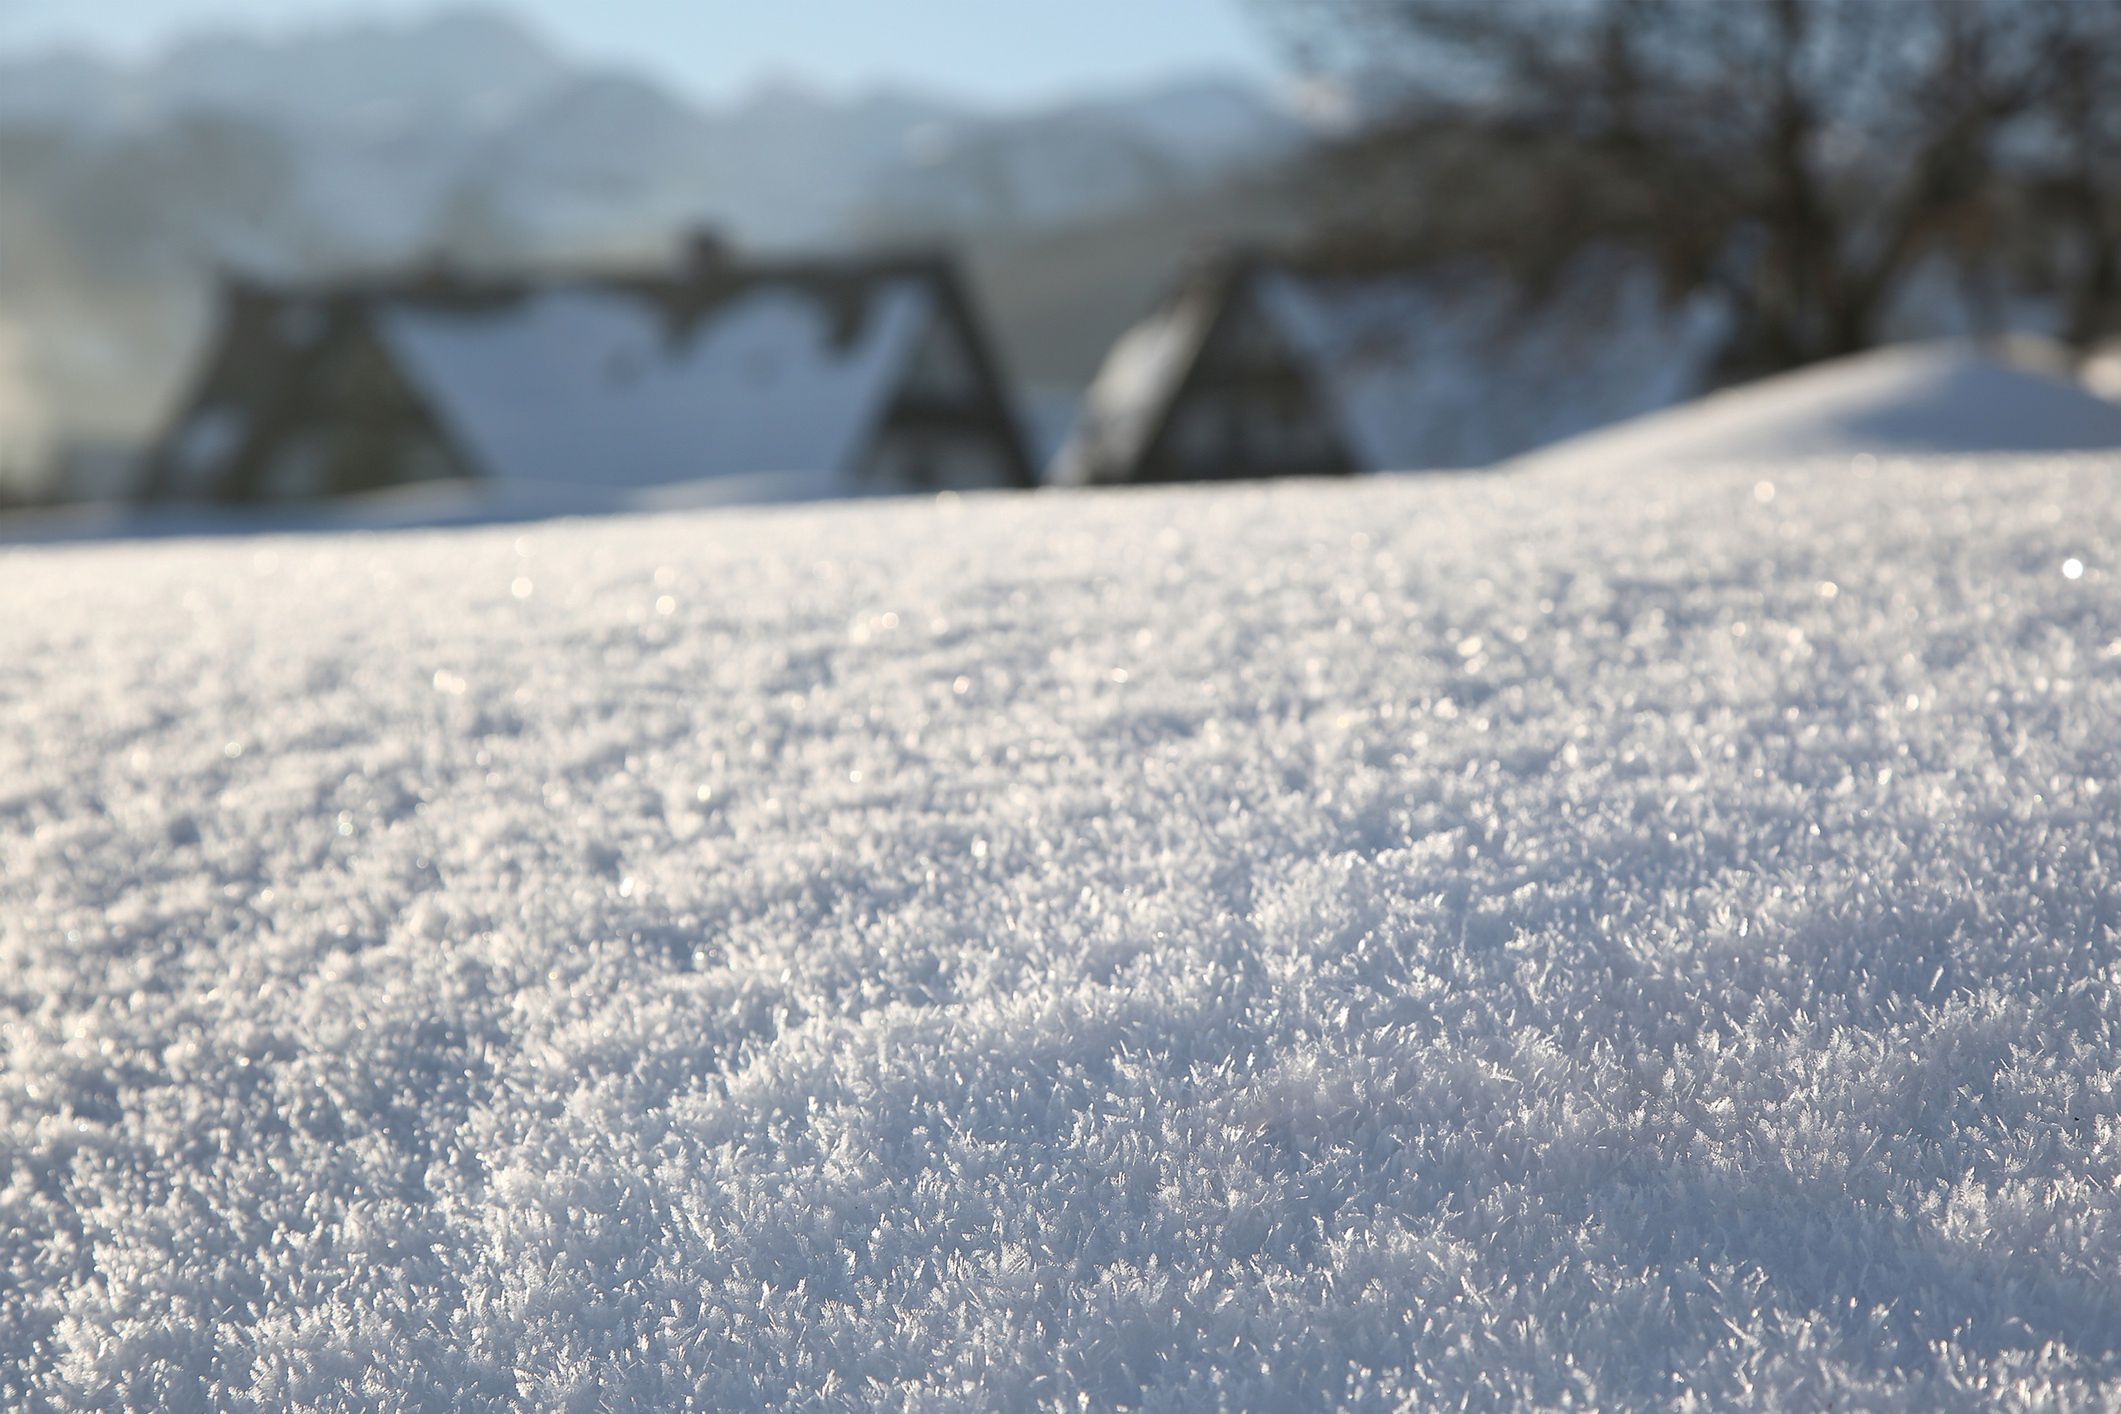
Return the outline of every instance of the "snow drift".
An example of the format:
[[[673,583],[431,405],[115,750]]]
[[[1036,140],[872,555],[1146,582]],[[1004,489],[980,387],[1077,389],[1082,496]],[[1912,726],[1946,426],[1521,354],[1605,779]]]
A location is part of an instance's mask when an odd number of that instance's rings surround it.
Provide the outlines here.
[[[2102,459],[1700,467],[678,515],[500,530],[0,551],[0,1037],[0,1401],[13,1406],[1044,1407],[2099,1407],[2121,1400],[2121,737],[2121,461]]]

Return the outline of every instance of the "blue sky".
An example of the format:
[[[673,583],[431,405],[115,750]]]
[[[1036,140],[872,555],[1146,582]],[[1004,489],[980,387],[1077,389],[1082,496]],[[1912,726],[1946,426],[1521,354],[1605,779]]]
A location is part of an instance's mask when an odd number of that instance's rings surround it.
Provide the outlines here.
[[[835,87],[894,81],[1001,101],[1037,99],[1181,72],[1213,70],[1265,73],[1274,67],[1275,53],[1247,0],[487,0],[489,6],[519,14],[578,54],[652,71],[706,98],[726,97],[767,76],[793,76]],[[186,32],[215,26],[278,30],[433,9],[434,4],[388,0],[0,0],[0,50],[21,51],[64,41],[138,56]]]

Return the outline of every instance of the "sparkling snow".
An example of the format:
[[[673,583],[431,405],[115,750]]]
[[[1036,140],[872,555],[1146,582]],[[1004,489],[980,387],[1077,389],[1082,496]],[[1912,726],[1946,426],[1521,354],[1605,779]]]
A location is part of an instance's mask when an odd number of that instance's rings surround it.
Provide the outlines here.
[[[2110,458],[1476,476],[642,517],[493,530],[0,550],[0,1403],[10,1406],[1035,1407],[2112,1407],[2121,1397],[2121,462]]]

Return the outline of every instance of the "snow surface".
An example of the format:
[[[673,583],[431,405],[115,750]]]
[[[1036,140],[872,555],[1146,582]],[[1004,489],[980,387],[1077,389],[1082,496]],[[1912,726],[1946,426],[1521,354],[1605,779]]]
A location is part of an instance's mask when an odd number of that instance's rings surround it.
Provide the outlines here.
[[[2121,407],[2071,375],[2067,353],[2040,340],[2021,338],[1990,345],[1964,340],[1945,340],[1880,349],[1743,385],[1564,442],[1525,459],[1526,463],[1614,468],[1685,461],[1700,464],[1827,455],[1946,453],[2049,452],[2121,448]]]
[[[11,1406],[1038,1407],[2112,1407],[2121,1396],[2121,592],[2121,458],[1653,468],[685,514],[505,529],[0,551],[0,1403]]]
[[[539,293],[503,310],[468,313],[396,306],[382,313],[382,332],[450,427],[491,476],[508,481],[637,489],[728,476],[797,472],[845,492],[913,347],[933,316],[927,290],[909,280],[880,287],[852,337],[839,339],[829,311],[810,295],[772,287],[737,296],[679,335],[656,304],[619,291],[566,287]]]
[[[250,505],[97,502],[0,515],[0,545],[47,545],[118,540],[306,534],[491,526],[590,516],[634,515],[679,510],[861,500],[911,494],[902,485],[880,475],[851,487],[840,473],[812,471],[722,475],[700,480],[637,487],[517,480],[450,479],[412,483],[341,497]]]

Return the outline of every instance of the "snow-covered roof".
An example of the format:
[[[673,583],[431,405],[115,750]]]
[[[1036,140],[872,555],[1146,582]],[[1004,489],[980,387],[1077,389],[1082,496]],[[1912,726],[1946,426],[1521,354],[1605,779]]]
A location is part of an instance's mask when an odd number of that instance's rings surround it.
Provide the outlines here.
[[[2068,374],[2067,355],[2023,338],[1992,346],[1954,339],[1882,349],[1746,384],[1550,447],[1525,461],[1582,467],[1594,464],[1712,463],[1820,455],[2051,452],[2121,447],[2121,406],[2098,396]]]
[[[1543,298],[1529,302],[1513,284],[1481,269],[1351,272],[1261,257],[1215,261],[1117,342],[1090,389],[1076,436],[1056,463],[1055,480],[1079,481],[1136,463],[1149,449],[1227,301],[1252,301],[1296,360],[1358,466],[1375,471],[1483,465],[1599,425],[1668,405],[1698,392],[1728,327],[1725,312],[1712,296],[1670,299],[1652,269],[1618,254],[1594,252],[1570,267]]]
[[[543,288],[496,307],[439,307],[413,302],[386,303],[375,315],[380,335],[444,424],[487,476],[507,480],[641,487],[767,473],[843,476],[865,445],[935,307],[932,291],[911,277],[878,282],[851,329],[824,299],[799,287],[767,283],[734,295],[695,320],[680,324],[662,301],[627,289],[585,284]]]
[[[1146,452],[1170,399],[1176,395],[1217,313],[1211,301],[1183,291],[1123,333],[1108,354],[1082,401],[1071,434],[1062,446],[1048,478],[1059,485],[1081,484],[1097,477],[1100,467],[1131,464]]]
[[[1269,266],[1254,285],[1258,300],[1311,373],[1313,387],[1326,399],[1359,463],[1375,471],[1485,465],[1533,446],[1673,403],[1697,391],[1726,323],[1713,299],[1669,300],[1650,270],[1607,256],[1581,261],[1546,299],[1530,304],[1509,284],[1482,273],[1343,275]]]

